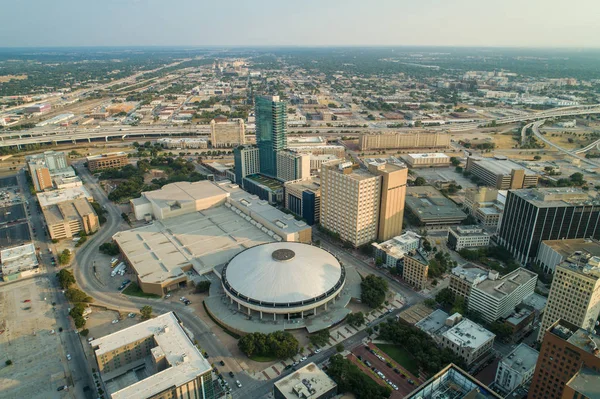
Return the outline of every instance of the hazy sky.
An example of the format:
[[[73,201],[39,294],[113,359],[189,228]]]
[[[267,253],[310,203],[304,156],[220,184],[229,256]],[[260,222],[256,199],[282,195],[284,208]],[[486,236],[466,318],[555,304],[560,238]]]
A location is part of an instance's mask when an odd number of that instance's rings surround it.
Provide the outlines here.
[[[118,46],[141,45],[438,45],[489,46],[600,47],[600,0],[295,0],[15,0],[1,0],[2,20],[0,24],[0,47],[27,46]]]

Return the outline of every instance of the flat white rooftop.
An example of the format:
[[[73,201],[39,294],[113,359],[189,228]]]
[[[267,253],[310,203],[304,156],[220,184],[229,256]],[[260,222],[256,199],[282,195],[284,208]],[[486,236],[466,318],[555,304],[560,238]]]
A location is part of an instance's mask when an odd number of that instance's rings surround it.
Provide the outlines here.
[[[163,352],[169,365],[167,369],[111,394],[112,399],[143,399],[151,397],[172,387],[180,386],[197,377],[211,371],[211,366],[186,334],[174,312],[170,312],[98,339],[91,342],[92,347],[96,348],[95,353],[97,357],[148,337],[153,337],[156,344]]]
[[[465,319],[455,326],[444,333],[443,336],[459,347],[463,347],[476,349],[487,343],[490,339],[494,339],[495,335],[481,326],[467,319]]]
[[[142,281],[153,283],[163,282],[181,277],[186,269],[191,267],[200,274],[206,273],[216,266],[224,264],[241,251],[259,244],[274,241],[269,235],[253,225],[241,215],[224,206],[218,206],[201,211],[161,220],[139,228],[116,233],[113,238],[118,244]]]
[[[0,253],[0,261],[3,274],[8,275],[31,269],[39,265],[35,251],[35,247],[33,243],[29,243],[24,245],[2,250]]]
[[[72,201],[76,199],[80,199],[87,198],[89,202],[93,201],[93,196],[89,192],[84,186],[79,186],[75,187],[53,190],[54,191],[43,192],[37,193],[38,200],[41,207],[46,207],[67,201]]]
[[[286,399],[308,398],[315,397],[317,398],[335,388],[337,385],[333,380],[314,363],[312,362],[299,369],[288,376],[283,378],[275,383],[275,387],[283,394]]]
[[[539,352],[528,345],[521,342],[509,355],[502,359],[502,363],[506,365],[519,372],[523,373],[534,368],[536,365],[539,354]]]
[[[407,155],[413,158],[426,159],[446,159],[450,157],[445,154],[441,153],[412,153]]]

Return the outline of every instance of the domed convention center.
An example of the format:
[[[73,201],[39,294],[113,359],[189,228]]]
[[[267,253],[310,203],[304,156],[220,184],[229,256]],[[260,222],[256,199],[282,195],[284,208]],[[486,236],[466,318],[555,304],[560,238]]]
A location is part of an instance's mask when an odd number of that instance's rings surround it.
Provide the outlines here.
[[[360,296],[360,278],[353,268],[349,273],[334,255],[316,246],[295,242],[274,242],[255,246],[247,249],[234,256],[221,270],[221,292],[214,296],[211,288],[211,296],[207,302],[207,307],[210,313],[228,327],[240,332],[255,331],[257,325],[263,325],[266,330],[275,330],[301,328],[305,327],[310,331],[316,331],[330,326],[343,319],[350,311],[345,308],[351,298]],[[224,312],[223,306],[228,307]]]

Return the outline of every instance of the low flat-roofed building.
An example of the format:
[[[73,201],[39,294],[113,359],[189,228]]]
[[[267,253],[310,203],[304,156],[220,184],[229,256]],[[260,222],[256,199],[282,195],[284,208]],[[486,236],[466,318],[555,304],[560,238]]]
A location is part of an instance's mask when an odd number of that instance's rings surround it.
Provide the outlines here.
[[[313,362],[293,372],[289,375],[275,382],[273,390],[274,399],[295,399],[299,398],[316,399],[328,399],[337,395],[337,384]]]
[[[407,231],[399,236],[394,237],[384,242],[380,243],[373,242],[372,246],[374,247],[375,259],[380,258],[385,266],[394,268],[397,267],[406,254],[410,252],[415,251],[420,248],[421,236],[411,231]]]
[[[529,270],[523,268],[519,268],[498,279],[498,272],[490,272],[487,278],[471,288],[471,290],[468,300],[468,310],[478,312],[485,321],[490,323],[502,318],[509,316],[514,310],[517,305],[521,303],[524,298],[534,292],[537,280],[537,274]]]
[[[547,273],[554,273],[556,266],[561,263],[576,252],[585,253],[600,257],[600,241],[590,238],[581,238],[577,239],[546,240],[541,242],[537,255],[534,261]]]
[[[437,309],[416,323],[415,326],[428,334],[437,341],[439,336],[442,333],[450,328],[454,323],[448,321],[450,315],[441,309]]]
[[[290,146],[288,141],[288,149],[295,152],[304,153],[308,153],[312,155],[324,155],[326,154],[333,155],[340,159],[345,157],[345,147],[340,145],[333,145],[303,146]]]
[[[512,161],[503,156],[495,156],[494,158],[472,157],[467,158],[466,170],[479,178],[487,185],[502,190],[528,188],[537,186],[539,175],[535,172]]]
[[[212,380],[212,367],[189,337],[175,313],[169,312],[103,337],[91,341],[99,371],[112,399],[134,399],[165,398],[182,399],[190,397],[207,398],[216,398]],[[112,383],[125,374],[137,381],[123,388],[117,383]],[[137,377],[146,374],[146,378]],[[144,373],[140,372],[143,367]]]
[[[526,344],[521,343],[507,356],[502,359],[498,365],[495,378],[495,386],[501,389],[504,394],[508,394],[528,381],[533,375],[539,354],[539,352]]]
[[[120,168],[128,164],[128,158],[127,153],[123,152],[115,152],[111,153],[89,156],[87,157],[88,169],[93,172],[100,170],[116,168]]]
[[[410,399],[438,399],[442,398],[463,399],[503,399],[503,397],[497,394],[485,385],[457,366],[453,364],[449,364],[412,392],[405,398]]]
[[[179,182],[168,184],[157,190],[147,192],[143,192],[140,198],[131,200],[133,211],[137,220],[141,220],[151,218],[161,220],[206,209],[224,203],[229,195],[226,191],[209,181],[199,181],[194,183],[186,182]]]
[[[490,241],[490,235],[483,229],[477,226],[453,226],[449,228],[447,237],[448,247],[456,251],[459,251],[464,248],[480,247],[489,245]]]
[[[419,223],[426,225],[435,225],[460,224],[467,216],[457,205],[448,199],[432,186],[414,186],[407,188],[406,199],[406,206],[411,213],[418,219]]]
[[[71,201],[65,201],[41,208],[44,216],[51,239],[59,239],[72,238],[82,231],[88,234],[98,231],[99,223],[98,217],[87,198],[79,198]]]
[[[441,341],[442,346],[449,349],[464,360],[466,365],[470,365],[475,361],[483,356],[491,350],[494,342],[495,334],[487,330],[483,327],[467,319],[463,320],[442,334]]]
[[[310,147],[326,145],[327,141],[324,137],[318,136],[293,136],[287,138],[288,146],[291,148],[296,147],[300,147],[309,146]]]
[[[54,190],[46,192],[36,194],[40,205],[42,208],[58,204],[64,202],[73,201],[79,199],[85,199],[90,202],[94,201],[93,197],[84,185],[67,188]]]
[[[596,398],[600,398],[600,373],[597,369],[586,367],[582,367],[565,385],[562,398],[564,399],[575,398],[587,399]]]
[[[185,149],[203,149],[208,148],[208,139],[195,137],[193,138],[161,138],[157,140],[157,143],[160,143],[163,147],[172,149],[176,148]]]
[[[412,153],[404,155],[403,158],[411,168],[434,167],[446,167],[450,165],[450,157],[445,154],[441,153]]]
[[[79,176],[68,177],[60,175],[53,177],[54,184],[57,189],[67,189],[72,188],[79,187],[83,186],[83,182]]]
[[[2,277],[3,281],[10,281],[21,277],[25,277],[39,272],[39,263],[36,254],[35,245],[32,243],[27,244],[11,248],[3,249],[0,253],[0,258]]]
[[[257,196],[261,199],[273,204],[284,202],[284,196],[283,181],[260,174],[244,176],[242,185],[247,192]]]

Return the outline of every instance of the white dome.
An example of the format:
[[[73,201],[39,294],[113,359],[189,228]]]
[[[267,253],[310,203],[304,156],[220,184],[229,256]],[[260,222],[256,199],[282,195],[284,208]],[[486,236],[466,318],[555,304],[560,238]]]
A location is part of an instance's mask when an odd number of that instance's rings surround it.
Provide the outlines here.
[[[264,302],[275,304],[295,304],[299,302],[313,300],[322,296],[343,282],[345,274],[342,267],[335,257],[328,252],[317,247],[305,244],[293,242],[279,242],[260,245],[245,250],[234,257],[228,264],[223,272],[223,283],[227,291],[241,299],[240,295],[248,298],[253,301]]]

